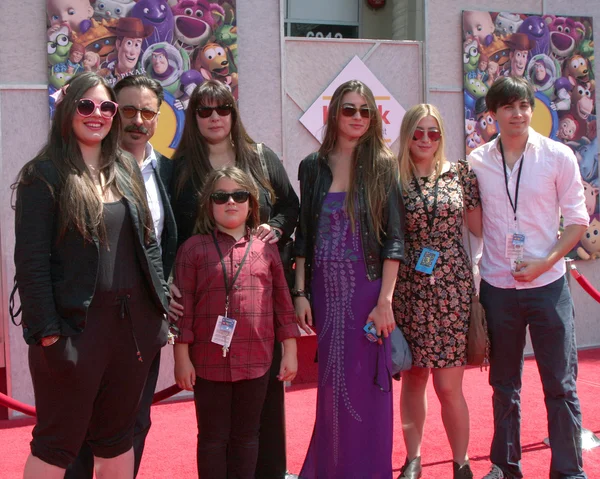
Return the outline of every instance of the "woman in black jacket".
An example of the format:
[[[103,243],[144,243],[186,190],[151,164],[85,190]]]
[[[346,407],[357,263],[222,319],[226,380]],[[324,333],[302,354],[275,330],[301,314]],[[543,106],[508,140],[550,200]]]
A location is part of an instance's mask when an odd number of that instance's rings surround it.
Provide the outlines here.
[[[177,226],[179,246],[192,235],[197,216],[199,194],[203,187],[205,179],[212,170],[234,165],[250,174],[259,188],[260,219],[261,223],[257,230],[258,239],[271,243],[278,243],[289,283],[294,281],[288,261],[292,251],[285,248],[296,227],[299,210],[299,200],[277,155],[264,145],[255,143],[246,132],[234,98],[227,86],[217,81],[209,80],[196,87],[189,102],[181,141],[173,157],[174,165],[171,196],[173,210]],[[282,384],[277,378],[281,356],[281,345],[276,343],[267,395],[261,421],[259,455],[256,478],[282,478],[285,474],[285,438]],[[171,309],[173,315],[181,314],[181,306],[172,300]],[[179,291],[172,285],[173,297],[179,297]]]
[[[160,348],[166,341],[168,326],[165,320],[167,288],[162,275],[161,258],[145,196],[144,184],[133,160],[117,147],[120,128],[114,93],[103,79],[94,73],[86,72],[75,77],[61,90],[47,144],[34,159],[23,167],[16,182],[16,242],[15,253],[16,275],[23,311],[23,333],[29,348],[29,360],[37,411],[37,418],[24,478],[62,478],[68,464],[74,460],[84,439],[92,446],[97,477],[133,478],[133,459],[132,442],[135,413],[150,364]]]
[[[397,167],[393,153],[386,147],[382,132],[382,119],[370,89],[361,81],[351,80],[340,85],[333,94],[329,107],[325,136],[320,150],[304,159],[298,167],[302,201],[300,221],[296,236],[296,287],[293,293],[297,318],[306,332],[314,324],[318,337],[319,379],[315,428],[300,477],[311,479],[326,477],[390,477],[392,473],[392,401],[390,369],[391,351],[388,336],[395,326],[391,303],[399,262],[404,259],[404,212]],[[372,326],[371,343],[365,336],[363,329],[369,322]]]

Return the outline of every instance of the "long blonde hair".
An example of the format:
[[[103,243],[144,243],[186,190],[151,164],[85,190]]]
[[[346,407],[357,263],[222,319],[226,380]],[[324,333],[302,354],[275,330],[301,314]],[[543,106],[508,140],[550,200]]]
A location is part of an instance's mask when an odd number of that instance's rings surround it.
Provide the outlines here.
[[[436,177],[441,174],[445,158],[445,133],[443,121],[440,112],[434,105],[428,104],[417,104],[409,109],[404,115],[400,130],[400,146],[398,159],[401,181],[405,191],[415,175],[415,168],[414,163],[410,155],[410,143],[419,122],[424,118],[428,116],[432,117],[437,121],[441,137],[437,150],[434,156]]]
[[[386,203],[390,185],[397,180],[397,170],[393,154],[386,144],[383,138],[382,119],[372,92],[367,85],[357,80],[350,80],[339,86],[334,92],[329,107],[324,140],[319,151],[321,157],[326,158],[335,149],[338,133],[338,119],[341,113],[342,101],[345,94],[355,92],[363,97],[371,113],[370,123],[366,132],[359,140],[353,154],[349,190],[346,196],[345,205],[352,227],[355,223],[355,204],[354,199],[359,188],[365,186],[366,202],[373,225],[372,225],[380,243],[383,230],[383,211]]]

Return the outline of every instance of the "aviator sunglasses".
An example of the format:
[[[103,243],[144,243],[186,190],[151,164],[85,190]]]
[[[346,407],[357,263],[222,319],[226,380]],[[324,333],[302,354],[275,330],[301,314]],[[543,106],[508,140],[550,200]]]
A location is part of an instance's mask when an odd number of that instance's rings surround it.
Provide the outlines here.
[[[198,116],[202,118],[208,118],[212,115],[213,111],[216,111],[218,115],[222,117],[230,115],[234,106],[227,104],[225,105],[220,105],[215,107],[201,106],[196,109]]]
[[[134,118],[137,114],[137,112],[140,112],[142,118],[147,121],[150,121],[154,119],[158,113],[152,110],[148,109],[139,109],[131,105],[127,105],[120,108],[121,112],[125,118],[130,119]]]
[[[422,140],[426,136],[432,141],[440,141],[441,136],[442,138],[442,133],[438,130],[429,130],[429,131],[417,129],[413,134],[413,140],[417,141]]]
[[[101,116],[108,119],[114,117],[117,111],[118,106],[117,103],[107,100],[97,103],[93,99],[83,98],[78,101],[76,110],[78,114],[84,117],[88,117],[92,115],[96,110],[96,108],[99,108]]]
[[[220,205],[226,204],[230,197],[234,200],[235,203],[243,203],[247,201],[250,196],[250,192],[246,191],[236,191],[234,192],[218,192],[212,193],[210,197],[215,204]]]
[[[371,114],[371,110],[368,108],[358,108],[353,105],[343,105],[341,109],[342,115],[348,117],[353,117],[356,113],[358,111],[361,117],[366,119],[370,118]]]
[[[438,130],[430,130],[428,131],[420,129],[416,129],[413,135],[413,140],[417,141],[422,140],[426,135],[432,142],[436,142],[440,140],[442,135],[440,131]]]

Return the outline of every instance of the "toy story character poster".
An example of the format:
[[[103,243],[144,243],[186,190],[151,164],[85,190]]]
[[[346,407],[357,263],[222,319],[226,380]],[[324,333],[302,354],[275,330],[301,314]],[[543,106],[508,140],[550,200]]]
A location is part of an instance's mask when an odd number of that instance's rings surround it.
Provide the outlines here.
[[[57,91],[73,76],[83,71],[94,71],[107,79],[111,85],[127,75],[143,74],[158,80],[165,90],[165,100],[161,107],[161,121],[152,141],[154,148],[169,157],[174,152],[183,130],[184,112],[192,92],[197,85],[209,79],[216,79],[228,85],[237,100],[238,96],[236,0],[46,0],[47,20],[47,52],[50,111],[52,116]]]
[[[576,155],[584,185],[590,225],[576,249],[570,256],[585,259],[600,257],[599,215],[600,211],[598,193],[599,183],[597,125],[595,99],[594,57],[592,18],[548,15],[531,15],[506,12],[462,11],[462,39],[466,154],[498,135],[497,125],[486,108],[485,96],[492,83],[500,76],[518,76],[528,78],[535,91],[536,103],[531,125],[539,133],[568,145]]]

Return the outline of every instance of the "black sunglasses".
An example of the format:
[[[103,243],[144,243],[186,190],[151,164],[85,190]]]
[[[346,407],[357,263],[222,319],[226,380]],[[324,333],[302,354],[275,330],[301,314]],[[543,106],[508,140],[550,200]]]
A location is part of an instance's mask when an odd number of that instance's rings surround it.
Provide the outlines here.
[[[116,115],[118,105],[114,102],[106,100],[99,103],[96,103],[93,99],[83,98],[78,101],[76,110],[78,114],[84,117],[89,117],[95,112],[96,108],[99,108],[101,116],[108,119],[114,117],[115,113]]]
[[[127,105],[120,108],[121,113],[125,118],[130,119],[134,118],[137,114],[137,112],[140,112],[142,118],[147,121],[150,121],[154,119],[158,113],[152,110],[148,109],[139,109],[131,105]]]
[[[358,111],[361,117],[366,119],[371,117],[371,110],[368,108],[358,108],[353,105],[343,105],[341,109],[342,116],[351,117],[355,116],[356,112]]]
[[[212,193],[210,197],[215,204],[220,205],[226,204],[231,196],[235,203],[242,203],[247,202],[250,196],[250,192],[246,191],[236,191],[234,192],[218,192]]]
[[[233,109],[233,105],[227,104],[225,105],[220,105],[215,107],[211,107],[203,106],[197,108],[196,111],[199,117],[203,118],[207,118],[211,116],[214,110],[218,115],[222,117],[230,115]]]
[[[423,139],[426,135],[432,142],[436,142],[440,140],[442,135],[440,131],[438,130],[428,130],[428,131],[421,129],[416,129],[413,135],[413,140],[417,141]]]

